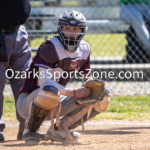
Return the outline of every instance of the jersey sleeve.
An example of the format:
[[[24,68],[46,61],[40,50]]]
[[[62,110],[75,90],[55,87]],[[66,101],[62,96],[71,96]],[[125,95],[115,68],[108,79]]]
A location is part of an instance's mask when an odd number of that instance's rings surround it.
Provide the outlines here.
[[[46,41],[46,42],[42,44],[39,48],[37,53],[34,59],[33,60],[34,66],[42,67],[47,69],[52,68],[54,68],[57,62],[58,62],[58,58],[55,48],[51,42],[50,41]]]

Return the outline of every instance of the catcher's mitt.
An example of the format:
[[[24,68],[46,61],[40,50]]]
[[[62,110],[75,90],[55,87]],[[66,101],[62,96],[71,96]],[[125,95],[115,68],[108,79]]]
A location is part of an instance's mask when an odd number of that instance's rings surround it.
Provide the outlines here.
[[[104,82],[103,82],[99,80],[90,80],[86,81],[83,85],[83,86],[88,88],[92,91],[91,92],[89,96],[84,98],[78,99],[75,101],[79,104],[86,104],[93,103],[97,101],[101,101],[104,97],[106,92],[104,86]]]

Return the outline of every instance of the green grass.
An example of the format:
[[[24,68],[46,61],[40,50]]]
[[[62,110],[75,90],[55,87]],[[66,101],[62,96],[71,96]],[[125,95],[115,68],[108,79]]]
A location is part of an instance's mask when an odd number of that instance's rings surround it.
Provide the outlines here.
[[[75,1],[65,1],[64,4],[66,6],[78,6],[79,4],[79,2]]]
[[[34,7],[41,7],[42,6],[42,2],[38,1],[31,1],[31,6]]]
[[[110,103],[106,112],[101,114],[97,115],[95,119],[97,120],[101,118],[102,119],[116,119],[123,120],[121,119],[135,120],[139,120],[150,119],[150,96],[128,96],[126,97],[112,97]]]
[[[7,96],[4,100],[4,110],[3,114],[4,118],[14,118],[15,116],[15,107],[14,98],[8,97]]]
[[[124,119],[133,120],[145,120],[150,119],[150,96],[134,96],[122,97],[116,96],[118,97],[111,97],[111,100],[108,107],[107,111],[98,115],[94,118],[95,120],[104,119],[118,119],[120,120]],[[5,98],[4,105],[4,117],[7,118],[11,118],[15,117],[14,101],[13,98]]]
[[[64,6],[74,6],[74,7],[79,5],[79,2],[75,1],[76,0],[72,1],[69,0],[64,2]],[[43,6],[42,1],[31,1],[31,6],[34,7],[39,7]]]
[[[92,56],[125,56],[126,52],[125,46],[126,44],[125,34],[89,34],[91,35],[86,35],[84,39],[87,43],[88,42],[91,48],[91,52]]]
[[[91,55],[94,56],[122,56],[122,57],[126,55],[126,50],[125,46],[127,41],[126,42],[125,34],[87,34],[86,36],[85,34],[84,40],[89,43],[89,44],[91,48]],[[32,41],[30,46],[33,47],[39,47],[42,42],[44,41],[44,37],[40,37],[42,38],[37,38]],[[49,36],[48,38],[52,37],[53,36]],[[35,55],[34,53],[33,56]]]

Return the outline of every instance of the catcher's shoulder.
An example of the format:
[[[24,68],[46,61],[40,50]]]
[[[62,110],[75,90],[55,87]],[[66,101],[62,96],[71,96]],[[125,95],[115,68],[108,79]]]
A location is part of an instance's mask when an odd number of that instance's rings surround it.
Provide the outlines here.
[[[51,41],[49,40],[45,42],[40,46],[39,50],[39,54],[41,58],[45,61],[49,63],[53,63],[59,60],[59,58],[56,51],[55,47]]]

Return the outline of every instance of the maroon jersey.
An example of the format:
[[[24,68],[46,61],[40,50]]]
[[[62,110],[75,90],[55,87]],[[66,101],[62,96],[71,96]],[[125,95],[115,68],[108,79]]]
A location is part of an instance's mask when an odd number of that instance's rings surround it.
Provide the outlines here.
[[[65,50],[58,37],[53,37],[53,38],[43,43],[39,48],[35,57],[34,58],[29,71],[33,71],[33,69],[37,71],[39,67],[43,67],[47,69],[51,69],[59,67],[60,68],[67,73],[68,73],[75,70],[82,71],[83,74],[87,74],[89,69],[90,69],[90,49],[88,44],[82,40],[79,46],[75,52],[69,52]],[[30,93],[37,88],[38,88],[37,84],[37,80],[38,80],[34,75],[35,72],[32,72],[29,79],[29,76],[25,81],[23,88],[21,89],[21,93]],[[70,77],[66,78],[61,78],[58,83],[65,86],[69,81],[70,79]]]

